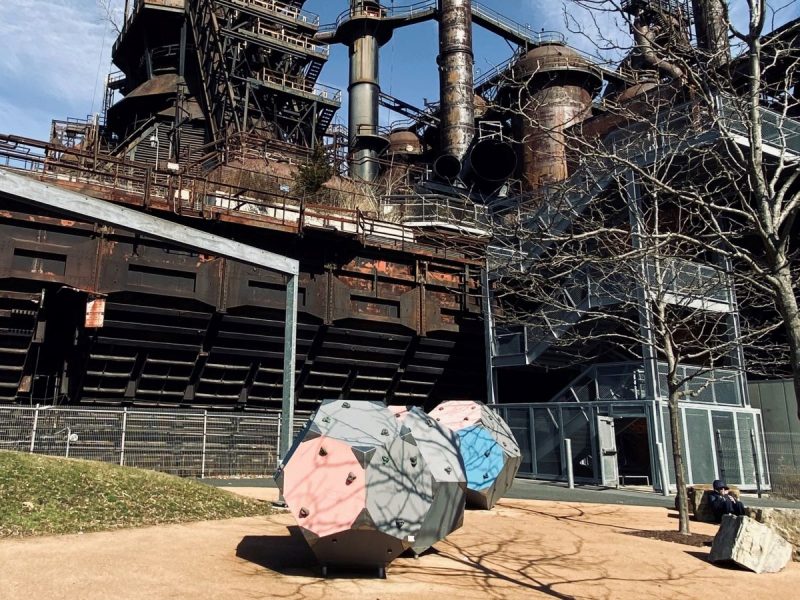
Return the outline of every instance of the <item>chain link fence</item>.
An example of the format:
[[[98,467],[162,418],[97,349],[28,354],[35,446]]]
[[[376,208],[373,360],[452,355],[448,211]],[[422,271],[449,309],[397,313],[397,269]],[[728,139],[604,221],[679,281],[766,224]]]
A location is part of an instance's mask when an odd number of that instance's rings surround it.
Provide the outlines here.
[[[772,484],[772,495],[781,498],[791,500],[800,500],[800,433],[765,433],[765,440]]]
[[[280,410],[259,414],[231,414],[192,410],[94,409],[43,406],[39,407],[0,407],[0,449],[99,461],[154,470],[185,477],[258,477],[271,476],[277,465],[279,438],[282,424]],[[304,412],[295,414],[294,427],[295,433],[303,427],[309,414]]]

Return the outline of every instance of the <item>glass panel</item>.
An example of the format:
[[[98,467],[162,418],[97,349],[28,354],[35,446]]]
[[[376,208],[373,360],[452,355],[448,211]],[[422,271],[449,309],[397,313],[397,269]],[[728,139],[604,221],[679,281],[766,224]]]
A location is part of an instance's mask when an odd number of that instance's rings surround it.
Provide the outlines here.
[[[562,408],[564,438],[570,438],[572,447],[573,463],[573,473],[576,478],[599,479],[599,474],[595,477],[594,468],[593,451],[590,426],[590,418],[593,413],[592,409],[568,408]]]
[[[520,474],[527,475],[534,475],[531,451],[530,436],[529,410],[527,407],[521,408],[514,408],[510,407],[505,409],[505,418],[510,427],[519,446],[522,454],[522,461],[520,465]]]
[[[717,477],[714,466],[714,451],[710,437],[709,426],[709,412],[701,409],[686,409],[687,437],[689,445],[691,463],[688,470],[691,483],[709,483]]]
[[[714,393],[716,402],[720,404],[735,405],[741,405],[737,382],[739,375],[734,371],[717,369],[714,374],[715,376],[715,388]]]
[[[658,391],[659,397],[666,400],[668,397],[667,367],[667,365],[663,363],[658,363],[658,384],[659,388]]]
[[[506,328],[498,327],[496,330],[495,340],[496,344],[496,351],[498,356],[502,356],[520,354],[524,352],[524,342],[523,331],[518,328]]]
[[[636,375],[636,371],[633,365],[621,365],[612,367],[604,367],[597,370],[597,382],[599,395],[598,400],[604,400],[617,401],[621,400],[630,401],[640,399],[640,392]]]
[[[712,416],[712,425],[714,432],[714,443],[717,456],[719,478],[730,484],[741,485],[740,464],[738,453],[738,440],[734,427],[734,415],[730,412],[713,411]]]
[[[690,402],[706,402],[710,403],[714,401],[713,394],[713,379],[710,374],[704,373],[692,376],[694,370],[687,369],[686,374],[692,378],[687,381],[686,387],[691,395],[686,399]]]
[[[534,408],[534,440],[536,452],[535,474],[542,476],[561,476],[560,440],[559,429],[555,416],[558,414],[557,410],[546,408]]]

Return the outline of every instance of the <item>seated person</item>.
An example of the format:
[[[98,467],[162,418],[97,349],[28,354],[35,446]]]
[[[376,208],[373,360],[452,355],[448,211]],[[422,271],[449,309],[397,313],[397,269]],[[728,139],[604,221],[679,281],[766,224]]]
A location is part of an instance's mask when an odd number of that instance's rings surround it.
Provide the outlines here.
[[[737,500],[734,496],[729,493],[729,489],[725,482],[721,480],[715,480],[712,485],[713,490],[709,495],[709,501],[717,523],[720,523],[724,515],[729,514],[740,516],[744,515],[745,508],[741,501]]]

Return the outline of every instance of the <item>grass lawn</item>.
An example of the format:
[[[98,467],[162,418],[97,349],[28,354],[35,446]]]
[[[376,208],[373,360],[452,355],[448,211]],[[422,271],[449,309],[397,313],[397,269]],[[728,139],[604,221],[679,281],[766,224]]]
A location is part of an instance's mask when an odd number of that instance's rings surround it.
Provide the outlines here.
[[[89,461],[48,457],[0,450],[0,538],[88,532],[150,525],[262,515],[270,514],[270,504],[246,499],[196,482],[156,472]]]

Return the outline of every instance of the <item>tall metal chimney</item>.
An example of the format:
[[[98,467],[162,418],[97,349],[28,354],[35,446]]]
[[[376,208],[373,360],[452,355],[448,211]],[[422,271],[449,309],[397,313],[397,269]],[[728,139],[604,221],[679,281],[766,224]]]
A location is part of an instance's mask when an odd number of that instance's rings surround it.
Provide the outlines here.
[[[373,181],[378,177],[380,169],[377,160],[381,151],[388,143],[378,130],[380,84],[379,83],[379,49],[391,36],[391,31],[386,31],[382,26],[383,10],[376,0],[351,0],[349,20],[343,22],[337,33],[349,47],[350,72],[349,77],[349,121],[350,171],[352,177],[366,181]]]
[[[693,0],[693,7],[696,31],[698,42],[698,47],[709,55],[709,66],[716,67],[726,64],[731,61],[731,55],[727,24],[725,18],[724,0]]]
[[[436,162],[436,172],[442,176],[451,178],[457,176],[461,169],[462,162],[474,137],[474,86],[473,69],[474,61],[472,43],[472,15],[471,0],[439,0],[439,31],[440,53],[437,59],[440,72],[441,123],[440,128],[441,136],[442,156]]]

